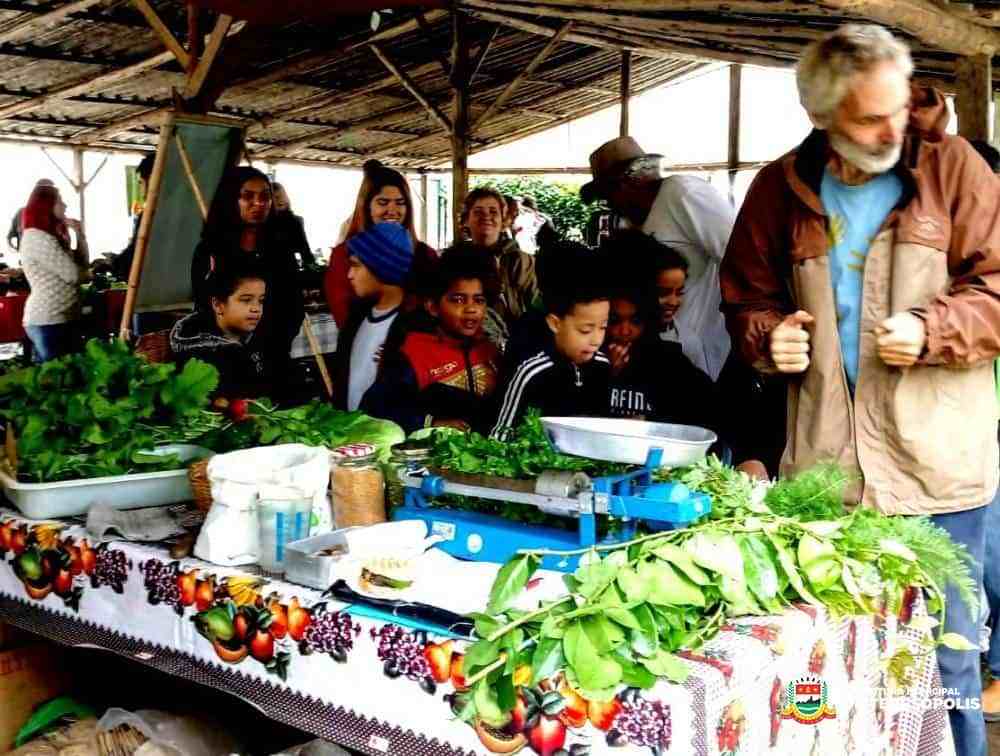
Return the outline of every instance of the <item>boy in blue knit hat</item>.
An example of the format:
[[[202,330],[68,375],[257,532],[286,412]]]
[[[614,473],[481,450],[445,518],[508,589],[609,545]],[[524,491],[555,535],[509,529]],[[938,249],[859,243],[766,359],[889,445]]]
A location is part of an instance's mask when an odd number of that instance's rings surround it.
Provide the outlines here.
[[[383,348],[387,341],[400,340],[398,317],[413,259],[413,242],[405,226],[393,223],[382,223],[348,240],[349,264],[348,280],[359,302],[339,338],[336,358],[335,403],[349,410],[357,409],[365,393],[375,380]]]

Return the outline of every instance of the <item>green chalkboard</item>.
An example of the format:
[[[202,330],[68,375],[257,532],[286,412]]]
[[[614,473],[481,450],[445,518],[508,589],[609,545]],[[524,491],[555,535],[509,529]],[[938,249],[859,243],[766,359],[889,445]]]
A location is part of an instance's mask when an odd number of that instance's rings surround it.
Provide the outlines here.
[[[192,257],[202,233],[203,219],[178,149],[176,135],[182,140],[207,205],[210,205],[224,173],[242,143],[242,128],[235,126],[188,121],[179,114],[175,119],[172,137],[158,148],[167,150],[165,164],[136,301],[136,312],[159,310],[186,305],[192,302],[190,270]]]

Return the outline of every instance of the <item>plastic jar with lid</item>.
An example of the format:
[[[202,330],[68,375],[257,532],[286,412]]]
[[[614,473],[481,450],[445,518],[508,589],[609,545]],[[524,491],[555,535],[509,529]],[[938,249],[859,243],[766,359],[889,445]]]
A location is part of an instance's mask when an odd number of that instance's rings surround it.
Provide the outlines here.
[[[385,498],[385,480],[377,459],[375,446],[369,444],[353,444],[335,449],[332,453],[331,485],[334,521],[337,528],[376,524],[386,521]]]
[[[387,494],[388,502],[391,507],[402,506],[405,502],[405,488],[401,479],[403,475],[420,476],[427,473],[427,464],[430,458],[431,448],[426,442],[410,440],[394,445],[391,449],[389,468],[387,475]]]

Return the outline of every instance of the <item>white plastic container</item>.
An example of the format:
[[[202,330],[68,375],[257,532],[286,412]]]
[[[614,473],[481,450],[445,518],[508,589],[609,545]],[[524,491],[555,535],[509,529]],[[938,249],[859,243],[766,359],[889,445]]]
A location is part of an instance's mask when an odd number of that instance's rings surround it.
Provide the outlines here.
[[[0,482],[7,498],[27,517],[33,519],[45,519],[85,515],[94,504],[101,503],[117,509],[129,509],[172,504],[193,499],[186,467],[176,470],[45,483],[19,483],[5,463],[0,468]],[[154,454],[177,454],[183,463],[188,463],[211,456],[213,452],[200,446],[178,444],[158,447]]]
[[[301,538],[300,533],[302,529],[301,500],[288,498],[261,498],[258,505],[260,544],[259,565],[265,572],[273,574],[283,574],[285,570],[285,561],[288,544]]]

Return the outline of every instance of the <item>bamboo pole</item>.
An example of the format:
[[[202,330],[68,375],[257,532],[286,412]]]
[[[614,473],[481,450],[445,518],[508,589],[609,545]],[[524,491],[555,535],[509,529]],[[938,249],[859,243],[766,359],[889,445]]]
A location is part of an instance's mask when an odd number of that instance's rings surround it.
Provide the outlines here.
[[[161,127],[153,170],[149,182],[147,195],[137,234],[120,329],[120,338],[127,341],[131,338],[130,322],[135,309],[137,296],[147,249],[149,235],[156,212],[171,139],[174,129],[174,119],[171,115]]]
[[[187,30],[188,40],[188,51],[189,57],[186,69],[186,74],[190,77],[196,68],[203,52],[203,41],[201,31],[201,18],[199,6],[192,0],[188,0],[187,5],[187,18],[188,26]]]
[[[539,51],[522,71],[512,80],[498,97],[494,99],[487,109],[471,126],[471,131],[476,131],[492,117],[499,109],[503,107],[525,79],[531,76],[534,72],[554,50],[572,29],[573,21],[566,23],[556,32],[552,36],[547,44]]]
[[[620,107],[620,136],[624,137],[629,135],[629,113],[631,81],[631,65],[632,63],[630,51],[624,51],[621,55]]]
[[[175,130],[174,137],[180,159],[187,178],[200,211],[203,221],[207,221],[209,209],[203,192],[194,170],[189,154],[181,137],[180,133]]]
[[[436,105],[431,102],[412,79],[390,59],[386,53],[376,44],[370,44],[370,48],[375,55],[387,69],[441,127],[446,132],[451,132],[452,124]]]
[[[318,341],[312,328],[308,314],[306,314],[303,321],[302,327],[322,378],[329,399],[333,399],[333,383],[322,354],[320,348]]]
[[[151,28],[184,69],[188,68],[190,64],[190,55],[184,48],[147,0],[130,0],[133,4],[145,18]]]
[[[197,97],[201,94],[208,76],[221,52],[223,45],[235,20],[230,16],[221,13],[217,20],[204,51],[199,60],[195,69],[188,78],[184,92],[184,97],[189,100]]]

